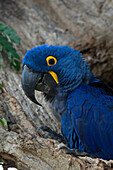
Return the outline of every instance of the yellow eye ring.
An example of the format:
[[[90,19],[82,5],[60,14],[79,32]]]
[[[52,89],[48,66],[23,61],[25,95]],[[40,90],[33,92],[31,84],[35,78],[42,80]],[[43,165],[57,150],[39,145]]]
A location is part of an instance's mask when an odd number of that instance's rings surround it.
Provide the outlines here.
[[[57,63],[57,59],[56,58],[52,56],[48,56],[46,59],[47,63],[48,66],[52,66],[56,64]]]

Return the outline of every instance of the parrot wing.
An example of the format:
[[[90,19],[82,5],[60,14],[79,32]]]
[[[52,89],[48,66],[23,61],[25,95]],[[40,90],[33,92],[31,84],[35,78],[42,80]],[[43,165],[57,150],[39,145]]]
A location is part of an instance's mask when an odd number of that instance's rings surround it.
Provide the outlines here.
[[[76,89],[69,94],[67,99],[68,107],[68,114],[70,113],[71,124],[71,128],[74,129],[79,138],[83,143],[86,149],[86,151],[90,153],[96,157],[100,157],[104,159],[113,159],[113,96],[109,95],[110,93],[110,89],[109,91],[105,85],[101,89],[101,85],[94,87],[94,86],[82,84]]]

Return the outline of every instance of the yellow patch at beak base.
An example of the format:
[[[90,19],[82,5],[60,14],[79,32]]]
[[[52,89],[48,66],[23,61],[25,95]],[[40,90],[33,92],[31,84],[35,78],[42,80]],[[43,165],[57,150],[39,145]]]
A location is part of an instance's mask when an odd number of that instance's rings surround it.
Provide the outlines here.
[[[57,84],[59,83],[57,74],[56,73],[52,71],[48,71],[51,75]]]

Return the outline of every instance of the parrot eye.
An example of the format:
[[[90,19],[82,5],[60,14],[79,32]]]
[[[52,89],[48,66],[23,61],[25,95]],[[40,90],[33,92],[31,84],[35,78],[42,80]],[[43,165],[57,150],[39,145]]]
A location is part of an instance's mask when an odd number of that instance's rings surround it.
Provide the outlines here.
[[[56,58],[52,56],[48,56],[46,59],[47,63],[48,66],[52,66],[56,64],[57,63],[57,59]]]

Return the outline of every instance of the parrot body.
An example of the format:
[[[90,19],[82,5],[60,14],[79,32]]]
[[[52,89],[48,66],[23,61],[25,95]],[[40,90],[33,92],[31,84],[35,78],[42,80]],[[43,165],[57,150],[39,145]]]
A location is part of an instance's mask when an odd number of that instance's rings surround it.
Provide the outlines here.
[[[60,117],[62,129],[62,133],[65,137],[67,141],[67,146],[72,149],[73,148],[78,149],[81,151],[89,153],[90,155],[108,160],[113,159],[113,91],[106,85],[95,77],[90,70],[89,66],[81,57],[81,53],[77,50],[72,49],[66,46],[58,47],[60,46],[52,46],[43,45],[34,48],[27,52],[24,58],[23,63],[24,69],[22,75],[22,85],[26,95],[35,103],[39,104],[34,96],[34,91],[38,90],[43,92],[46,99],[51,102],[51,107],[55,109],[55,115],[59,120],[59,115]]]

